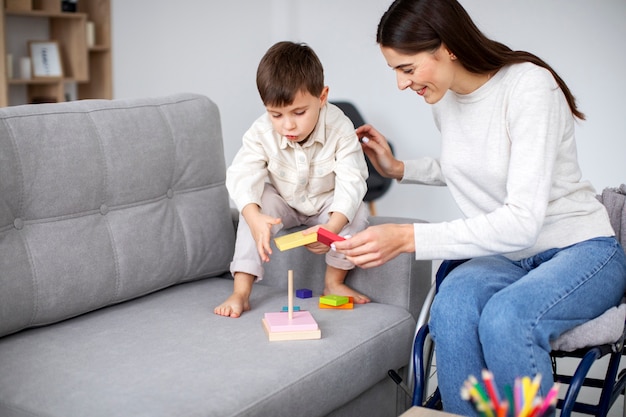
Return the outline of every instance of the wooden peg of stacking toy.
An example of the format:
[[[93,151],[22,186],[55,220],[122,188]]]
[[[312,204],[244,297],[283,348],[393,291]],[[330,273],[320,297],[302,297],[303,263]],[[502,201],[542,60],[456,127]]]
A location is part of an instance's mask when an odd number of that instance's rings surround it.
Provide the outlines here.
[[[297,340],[321,339],[321,331],[317,323],[309,311],[293,311],[293,270],[288,270],[288,305],[287,312],[275,312],[265,313],[262,323],[265,331],[270,341]]]

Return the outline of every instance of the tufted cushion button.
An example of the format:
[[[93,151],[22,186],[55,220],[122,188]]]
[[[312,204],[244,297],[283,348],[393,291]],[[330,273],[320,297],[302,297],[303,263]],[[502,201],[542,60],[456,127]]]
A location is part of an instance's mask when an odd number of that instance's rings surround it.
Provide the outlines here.
[[[174,193],[172,189],[170,189],[172,188],[168,189],[166,194],[169,199],[173,198]]]
[[[102,215],[106,215],[109,211],[109,209],[107,205],[106,204],[102,204],[100,207],[100,212]]]
[[[20,230],[23,228],[24,224],[23,220],[20,218],[16,218],[14,221],[14,225],[15,229]]]

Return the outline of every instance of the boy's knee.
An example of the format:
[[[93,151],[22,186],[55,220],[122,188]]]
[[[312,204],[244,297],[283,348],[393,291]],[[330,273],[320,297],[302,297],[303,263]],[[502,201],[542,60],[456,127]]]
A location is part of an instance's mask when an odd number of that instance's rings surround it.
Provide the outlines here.
[[[274,217],[282,217],[287,211],[292,210],[285,200],[277,191],[272,184],[266,183],[263,192],[261,196],[261,200],[262,210],[264,214]]]
[[[347,260],[345,256],[337,252],[331,250],[325,254],[325,261],[327,265],[334,268],[348,271],[354,269],[354,264]]]
[[[261,200],[262,210],[264,214],[274,217],[280,217],[282,208],[284,204],[278,197],[273,195],[271,196],[267,196],[264,194]]]

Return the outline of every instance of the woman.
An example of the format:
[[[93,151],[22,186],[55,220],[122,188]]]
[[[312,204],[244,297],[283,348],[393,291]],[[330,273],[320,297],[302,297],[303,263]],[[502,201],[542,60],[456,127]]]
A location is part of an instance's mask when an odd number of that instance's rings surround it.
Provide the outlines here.
[[[334,247],[359,267],[376,267],[403,252],[414,252],[417,259],[470,259],[451,272],[441,286],[431,311],[430,329],[436,344],[438,379],[445,411],[467,415],[473,414],[471,405],[460,398],[460,388],[470,374],[479,375],[482,369],[489,368],[500,385],[512,384],[517,376],[551,375],[550,342],[564,332],[603,313],[606,309],[618,304],[626,288],[626,256],[614,236],[605,208],[596,200],[593,186],[581,181],[574,136],[575,118],[585,119],[566,84],[547,63],[532,54],[513,50],[484,36],[456,0],[395,0],[378,24],[377,41],[389,66],[396,72],[399,89],[411,89],[432,106],[435,123],[441,133],[442,145],[440,159],[423,158],[415,161],[395,160],[384,137],[369,124],[356,129],[364,150],[380,174],[408,183],[446,185],[466,218],[446,223],[373,226]],[[539,393],[544,396],[552,384],[551,378],[545,377]]]

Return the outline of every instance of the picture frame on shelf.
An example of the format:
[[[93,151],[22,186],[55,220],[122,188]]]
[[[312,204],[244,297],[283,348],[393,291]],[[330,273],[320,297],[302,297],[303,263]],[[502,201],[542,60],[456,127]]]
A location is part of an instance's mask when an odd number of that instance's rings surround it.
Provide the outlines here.
[[[35,78],[56,79],[63,78],[63,70],[59,46],[56,41],[29,41],[28,43],[32,66],[32,77]]]

